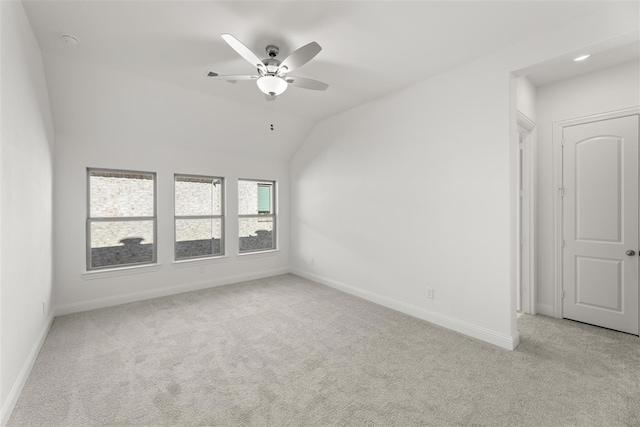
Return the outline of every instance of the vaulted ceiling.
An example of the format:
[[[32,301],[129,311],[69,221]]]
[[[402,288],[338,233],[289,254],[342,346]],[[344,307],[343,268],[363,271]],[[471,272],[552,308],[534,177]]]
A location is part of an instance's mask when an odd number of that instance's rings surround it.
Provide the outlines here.
[[[319,1],[72,1],[42,1],[24,0],[25,8],[43,53],[56,129],[68,131],[84,119],[79,111],[70,112],[74,103],[89,103],[79,92],[87,93],[93,75],[98,87],[103,77],[153,81],[170,90],[180,90],[208,97],[221,106],[214,114],[221,125],[246,134],[234,141],[240,154],[247,147],[240,142],[262,137],[265,127],[253,133],[251,124],[242,124],[241,116],[263,114],[266,120],[275,115],[286,125],[273,148],[285,158],[290,156],[313,125],[318,121],[388,94],[492,52],[612,6],[611,2],[537,1]],[[250,74],[256,71],[219,36],[230,32],[260,56],[266,58],[265,47],[272,43],[280,48],[279,59],[314,40],[324,48],[313,60],[290,74],[324,81],[330,85],[326,93],[291,87],[274,102],[267,102],[252,80],[234,84],[208,79],[205,75],[209,69],[221,74]],[[203,115],[196,105],[182,105],[184,115]],[[59,36],[64,33],[72,34],[81,41],[75,46],[64,42]],[[83,109],[101,110],[97,98],[94,105],[84,105]]]

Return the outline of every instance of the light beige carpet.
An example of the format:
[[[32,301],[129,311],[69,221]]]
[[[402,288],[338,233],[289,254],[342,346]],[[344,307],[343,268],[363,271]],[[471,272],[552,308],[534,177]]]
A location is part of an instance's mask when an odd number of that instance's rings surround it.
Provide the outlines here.
[[[521,344],[513,353],[291,275],[286,275],[60,317],[55,321],[10,420],[10,425],[88,425],[349,426],[480,425],[591,426],[640,425],[640,338],[577,323],[540,316],[520,316]]]

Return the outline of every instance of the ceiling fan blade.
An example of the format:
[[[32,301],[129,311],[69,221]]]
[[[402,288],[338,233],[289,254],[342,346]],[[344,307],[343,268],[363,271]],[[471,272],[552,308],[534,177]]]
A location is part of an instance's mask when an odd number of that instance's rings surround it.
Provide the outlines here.
[[[264,65],[259,57],[251,50],[247,47],[240,41],[230,34],[222,34],[221,37],[241,56],[255,67],[264,69]]]
[[[240,80],[256,80],[260,77],[257,75],[220,75],[210,70],[206,75],[208,77],[215,80],[224,80],[233,83],[235,83]]]
[[[298,49],[289,55],[280,65],[279,72],[287,73],[292,71],[297,68],[305,64],[318,54],[322,49],[320,45],[314,41]]]
[[[275,95],[271,95],[265,94],[265,99],[268,101],[274,101],[276,100],[276,96]]]
[[[329,85],[323,82],[312,79],[299,77],[288,76],[284,79],[287,83],[297,87],[314,90],[323,91],[327,89]]]

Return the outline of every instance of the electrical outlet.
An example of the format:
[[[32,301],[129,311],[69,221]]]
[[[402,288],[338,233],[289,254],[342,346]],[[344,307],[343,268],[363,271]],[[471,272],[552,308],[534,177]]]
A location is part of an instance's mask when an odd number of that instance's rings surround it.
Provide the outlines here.
[[[426,295],[427,299],[434,299],[434,289],[432,288],[426,288]]]
[[[200,266],[199,274],[200,272],[201,274],[205,272],[205,266]]]

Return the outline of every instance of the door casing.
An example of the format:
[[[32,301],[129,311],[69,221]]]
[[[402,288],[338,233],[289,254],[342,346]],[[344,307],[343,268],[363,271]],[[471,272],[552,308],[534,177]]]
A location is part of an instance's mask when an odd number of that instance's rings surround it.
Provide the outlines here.
[[[519,227],[517,239],[518,263],[518,285],[521,296],[520,307],[525,314],[536,314],[536,302],[537,298],[536,277],[535,207],[536,193],[535,183],[536,179],[535,146],[535,123],[525,115],[517,110],[517,119],[519,154],[522,160],[518,160],[518,192],[517,196],[519,201],[517,208],[518,223]]]

